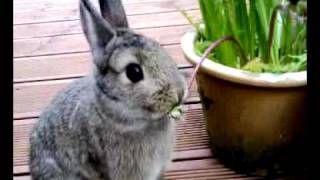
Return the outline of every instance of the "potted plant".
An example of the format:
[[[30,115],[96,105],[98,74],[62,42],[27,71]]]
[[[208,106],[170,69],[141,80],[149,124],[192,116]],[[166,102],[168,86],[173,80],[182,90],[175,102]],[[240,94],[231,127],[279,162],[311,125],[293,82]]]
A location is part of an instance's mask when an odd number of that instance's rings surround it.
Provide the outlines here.
[[[306,88],[306,65],[307,61],[306,38],[306,1],[295,1],[289,2],[281,0],[199,0],[202,17],[202,23],[194,23],[190,17],[184,13],[194,26],[192,30],[185,33],[181,41],[182,50],[190,63],[198,65],[199,71],[196,75],[198,89],[203,105],[203,109],[208,132],[216,155],[228,164],[243,170],[252,170],[257,168],[278,169],[290,158],[301,149],[306,128],[305,114]],[[296,160],[300,155],[295,155]]]

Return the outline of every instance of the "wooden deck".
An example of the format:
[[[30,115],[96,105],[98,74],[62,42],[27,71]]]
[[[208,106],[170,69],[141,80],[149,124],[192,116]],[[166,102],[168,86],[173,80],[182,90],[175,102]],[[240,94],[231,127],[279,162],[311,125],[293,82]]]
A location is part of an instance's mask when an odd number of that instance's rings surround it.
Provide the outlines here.
[[[29,180],[28,158],[29,134],[30,130],[35,123],[40,112],[58,91],[74,80],[87,74],[91,66],[91,61],[87,43],[80,27],[78,5],[78,0],[14,0],[14,122],[14,180]],[[209,148],[209,143],[198,95],[194,85],[192,96],[184,106],[186,114],[185,120],[178,123],[176,134],[177,138],[173,162],[166,173],[166,179],[195,179],[199,180],[210,179],[256,179],[235,172],[227,168],[217,160]],[[191,27],[177,8],[185,9],[195,17],[200,18],[197,1],[155,0],[123,0],[130,26],[136,31],[159,41],[164,48],[173,56],[182,73],[189,77],[192,67],[184,58],[180,45],[180,38],[185,31]]]

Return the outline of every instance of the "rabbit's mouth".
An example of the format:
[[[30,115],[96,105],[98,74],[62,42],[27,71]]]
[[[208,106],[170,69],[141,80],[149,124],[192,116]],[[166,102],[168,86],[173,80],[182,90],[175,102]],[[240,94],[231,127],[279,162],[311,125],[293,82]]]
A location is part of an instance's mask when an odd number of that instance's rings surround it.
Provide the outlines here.
[[[151,113],[154,118],[157,119],[161,118],[165,116],[173,117],[180,116],[181,111],[181,107],[182,107],[180,103],[167,102],[165,103],[154,104],[150,106],[144,106],[144,110],[145,109],[150,113]]]
[[[171,108],[159,109],[155,109],[150,107],[146,107],[146,108],[152,115],[153,119],[159,119],[165,116],[167,116],[172,119],[174,119],[176,120],[181,118],[182,116],[182,105],[179,103],[175,103],[174,105],[170,106],[169,107]]]
[[[176,117],[180,116],[181,112],[181,106],[183,93],[181,93],[175,89],[171,88],[169,87],[171,86],[165,86],[164,88],[154,93],[151,97],[151,98],[146,99],[145,104],[143,104],[144,108],[152,114],[152,116],[163,117],[163,116]]]

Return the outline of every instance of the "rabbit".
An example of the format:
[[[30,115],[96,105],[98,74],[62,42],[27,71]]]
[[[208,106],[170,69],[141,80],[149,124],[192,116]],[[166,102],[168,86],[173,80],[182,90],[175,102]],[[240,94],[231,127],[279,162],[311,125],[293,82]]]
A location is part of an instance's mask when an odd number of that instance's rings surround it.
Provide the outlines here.
[[[163,174],[171,159],[173,148],[175,119],[168,115],[173,108],[182,104],[187,94],[187,87],[185,78],[179,72],[175,63],[165,50],[154,40],[135,33],[129,28],[124,9],[120,0],[99,0],[100,14],[88,0],[80,0],[80,18],[83,31],[90,48],[94,65],[92,72],[86,76],[72,82],[65,88],[58,93],[40,115],[37,123],[32,130],[30,136],[30,172],[33,180],[154,180],[163,178]]]

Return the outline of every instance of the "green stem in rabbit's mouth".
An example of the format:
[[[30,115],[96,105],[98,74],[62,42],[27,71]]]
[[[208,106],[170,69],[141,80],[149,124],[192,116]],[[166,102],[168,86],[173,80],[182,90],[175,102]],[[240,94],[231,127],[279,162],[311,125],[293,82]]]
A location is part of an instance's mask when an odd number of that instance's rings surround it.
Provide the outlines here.
[[[182,114],[182,105],[177,105],[173,107],[172,108],[169,112],[169,116],[172,118],[176,119],[180,117]]]
[[[192,85],[195,79],[195,77],[201,65],[211,52],[213,50],[224,42],[226,41],[230,41],[234,43],[238,46],[241,58],[245,60],[247,60],[247,58],[244,53],[241,47],[239,42],[232,36],[225,36],[213,42],[210,45],[206,50],[200,60],[197,64],[191,76],[191,78],[189,82],[188,83],[188,94],[186,100],[185,98],[185,102],[191,94],[191,91]],[[172,108],[169,112],[169,116],[175,119],[179,118],[182,114],[182,106],[180,105],[176,105],[172,107]]]
[[[189,97],[191,93],[192,85],[195,79],[195,77],[197,73],[198,72],[201,65],[211,52],[213,50],[226,41],[230,41],[236,44],[239,49],[238,53],[239,52],[242,59],[247,61],[248,62],[247,58],[244,53],[242,48],[241,47],[239,42],[232,36],[225,36],[211,43],[210,45],[205,51],[199,62],[197,64],[191,76],[191,78],[188,84],[188,96],[186,97]]]

